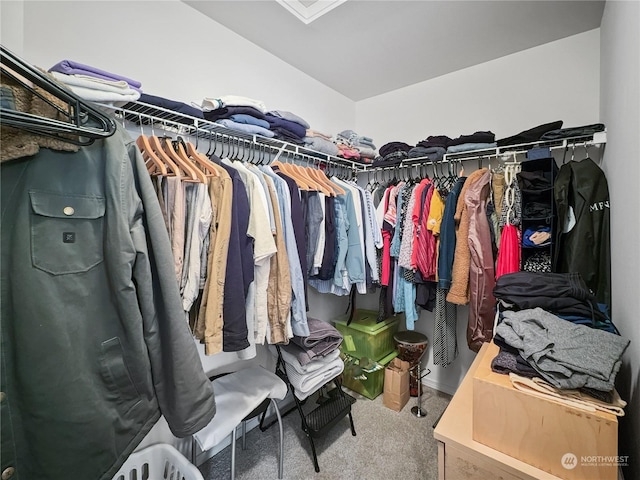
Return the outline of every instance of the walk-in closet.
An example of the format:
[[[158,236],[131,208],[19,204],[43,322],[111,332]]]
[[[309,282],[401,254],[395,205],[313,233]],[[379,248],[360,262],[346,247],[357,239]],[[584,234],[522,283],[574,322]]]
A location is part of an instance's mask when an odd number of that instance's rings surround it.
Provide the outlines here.
[[[474,480],[479,478],[597,480],[640,479],[640,346],[637,240],[640,235],[640,4],[631,0],[573,1],[290,0],[0,1],[0,163],[1,197],[0,477],[4,480],[184,480],[345,479]]]

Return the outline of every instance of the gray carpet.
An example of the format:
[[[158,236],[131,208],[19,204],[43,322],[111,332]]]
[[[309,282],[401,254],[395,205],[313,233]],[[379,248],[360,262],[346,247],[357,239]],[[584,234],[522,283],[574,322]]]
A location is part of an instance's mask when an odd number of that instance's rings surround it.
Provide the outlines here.
[[[357,399],[352,411],[357,436],[352,437],[347,416],[337,424],[324,436],[314,439],[321,472],[315,474],[309,441],[301,429],[300,417],[296,409],[284,418],[284,479],[291,480],[315,479],[368,480],[404,479],[409,480],[428,480],[437,479],[437,446],[433,436],[433,425],[448,404],[451,396],[425,387],[423,398],[423,407],[429,414],[423,418],[417,418],[410,413],[417,400],[412,397],[400,413],[393,411],[383,406],[381,394],[374,401],[344,389]],[[247,450],[242,451],[240,438],[236,447],[236,480],[256,480],[277,479],[277,461],[278,427],[274,425],[263,433],[258,427],[247,433]],[[206,480],[221,480],[230,478],[230,446],[199,467]],[[316,396],[307,399],[305,410],[314,408]]]

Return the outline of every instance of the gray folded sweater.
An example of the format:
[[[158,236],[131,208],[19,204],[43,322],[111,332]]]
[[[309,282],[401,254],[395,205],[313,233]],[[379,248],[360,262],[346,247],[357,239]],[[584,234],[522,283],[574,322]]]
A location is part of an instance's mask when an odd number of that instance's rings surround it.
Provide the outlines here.
[[[614,334],[566,321],[540,308],[517,311],[506,311],[503,315],[503,321],[496,327],[496,333],[503,337],[506,343],[518,349],[523,358],[546,380],[558,388],[573,389],[585,387],[603,391],[611,391],[614,387],[615,378],[620,368],[622,356],[630,341]]]

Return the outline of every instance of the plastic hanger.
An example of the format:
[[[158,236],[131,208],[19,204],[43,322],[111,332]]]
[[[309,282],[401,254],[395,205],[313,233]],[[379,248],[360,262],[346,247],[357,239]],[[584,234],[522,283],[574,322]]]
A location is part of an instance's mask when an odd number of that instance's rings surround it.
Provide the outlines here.
[[[0,67],[3,74],[12,79],[19,85],[52,106],[65,121],[39,116],[17,110],[0,107],[0,120],[2,124],[29,131],[41,135],[52,137],[62,141],[82,146],[90,145],[97,139],[107,138],[115,133],[116,127],[115,121],[93,106],[70,91],[63,88],[46,74],[23,60],[0,44]],[[67,106],[64,108],[52,102],[38,91],[35,85],[51,95]]]

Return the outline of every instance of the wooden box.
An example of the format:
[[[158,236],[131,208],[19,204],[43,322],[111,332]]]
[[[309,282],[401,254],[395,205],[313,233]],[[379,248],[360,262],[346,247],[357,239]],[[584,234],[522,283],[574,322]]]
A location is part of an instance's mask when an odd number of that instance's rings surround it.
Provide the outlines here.
[[[600,412],[590,412],[550,400],[543,399],[515,389],[512,385],[508,376],[492,372],[490,364],[499,350],[496,345],[491,344],[474,374],[473,381],[473,423],[472,436],[474,440],[563,479],[574,480],[616,480],[618,472],[617,457],[618,422],[616,415]]]

